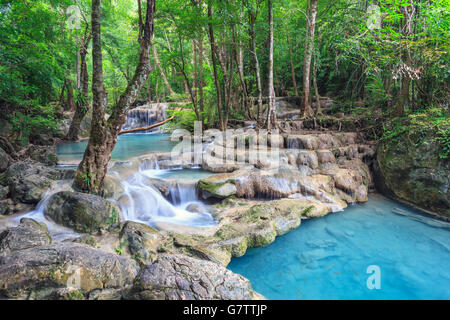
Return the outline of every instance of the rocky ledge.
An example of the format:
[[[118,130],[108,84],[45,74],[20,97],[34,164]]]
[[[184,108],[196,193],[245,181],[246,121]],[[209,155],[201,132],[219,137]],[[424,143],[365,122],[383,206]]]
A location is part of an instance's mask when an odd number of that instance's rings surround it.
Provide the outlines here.
[[[378,189],[387,196],[410,204],[446,220],[450,220],[450,158],[443,158],[439,156],[442,152],[441,145],[434,136],[429,134],[425,136],[419,132],[412,131],[399,137],[397,142],[383,142],[379,144],[377,151],[377,159],[374,174]]]
[[[41,299],[259,299],[264,298],[253,290],[248,280],[226,269],[232,257],[242,256],[248,248],[265,246],[273,242],[277,236],[299,227],[303,219],[319,217],[345,208],[349,203],[366,201],[373,182],[366,162],[374,155],[373,147],[359,143],[355,134],[315,135],[285,135],[271,141],[269,148],[248,149],[239,157],[244,163],[233,161],[223,164],[215,152],[200,165],[206,170],[221,173],[199,181],[196,186],[199,196],[211,201],[217,225],[199,229],[157,223],[154,227],[131,221],[122,222],[120,209],[113,203],[123,201],[123,190],[117,177],[109,174],[106,180],[106,194],[112,201],[96,196],[69,191],[58,192],[49,197],[44,213],[50,220],[84,234],[74,240],[58,241],[50,237],[46,226],[30,219],[23,219],[17,227],[8,228],[0,234],[0,298]],[[15,201],[36,204],[57,180],[70,178],[72,172],[53,168],[31,161],[24,161],[8,168],[3,175],[10,197]],[[169,155],[160,153],[141,157],[133,161],[112,163],[110,170],[120,174],[121,179],[127,178],[141,168],[155,167],[172,168],[181,164],[170,159]],[[172,183],[149,178],[142,182],[150,184],[167,197]],[[272,149],[277,149],[279,156],[276,167],[270,157]],[[249,152],[255,152],[259,160],[253,163]],[[192,167],[188,158],[180,166]],[[220,143],[208,144],[215,148],[223,147]]]

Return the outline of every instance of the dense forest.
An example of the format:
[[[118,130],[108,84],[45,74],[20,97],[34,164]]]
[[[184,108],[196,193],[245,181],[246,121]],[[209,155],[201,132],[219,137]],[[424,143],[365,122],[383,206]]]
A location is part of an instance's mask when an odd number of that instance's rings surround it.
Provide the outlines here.
[[[448,77],[448,3],[444,1],[376,1],[377,8],[367,1],[204,1],[199,0],[183,1],[157,1],[150,52],[152,71],[139,93],[137,101],[184,101],[189,103],[191,112],[182,115],[185,127],[194,119],[200,119],[206,126],[226,128],[229,119],[257,119],[261,126],[267,125],[267,113],[263,112],[270,98],[285,96],[301,96],[303,117],[318,117],[322,114],[319,97],[326,96],[338,102],[336,111],[356,114],[367,113],[386,120],[415,114],[446,118],[449,98]],[[64,110],[77,110],[68,139],[77,139],[76,125],[91,106],[92,48],[91,1],[2,1],[0,11],[1,40],[0,99],[4,111],[1,116],[12,125],[18,142],[25,144],[37,134],[57,130],[57,122]],[[140,21],[144,18],[137,8],[146,5],[136,1],[102,1],[101,25],[102,29],[103,76],[109,109],[117,103],[133,75],[139,56]]]
[[[232,299],[449,299],[450,143],[450,5],[448,0],[128,0],[0,0],[0,299]],[[381,287],[380,272],[389,274]],[[244,256],[249,248],[261,248],[251,254]]]

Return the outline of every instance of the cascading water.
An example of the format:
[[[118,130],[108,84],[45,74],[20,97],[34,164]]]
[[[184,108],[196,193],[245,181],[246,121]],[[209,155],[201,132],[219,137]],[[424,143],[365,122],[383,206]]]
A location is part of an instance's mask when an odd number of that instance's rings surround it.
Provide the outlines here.
[[[22,215],[6,217],[2,222],[3,227],[15,227],[19,223],[22,218],[30,218],[36,221],[44,223],[47,225],[49,233],[54,241],[63,241],[69,239],[73,239],[79,237],[79,234],[70,229],[57,224],[45,216],[44,212],[47,205],[51,196],[57,192],[62,191],[66,191],[70,190],[70,181],[60,181],[54,184],[50,190],[44,195],[42,199],[37,205],[35,209]]]
[[[125,130],[150,126],[151,125],[162,121],[166,119],[166,110],[169,104],[165,103],[161,103],[157,104],[146,104],[142,106],[133,109],[128,112],[126,121],[122,127],[122,130]],[[157,127],[155,130],[159,130]]]
[[[187,184],[176,183],[169,188],[169,197],[170,201],[164,197],[158,189],[156,189],[151,180],[161,172],[167,170],[161,170],[155,169],[140,170],[129,178],[121,182],[124,191],[123,195],[119,198],[118,203],[122,211],[124,220],[131,220],[151,224],[155,222],[164,222],[168,223],[199,227],[212,226],[216,224],[211,214],[207,212],[206,207],[198,200],[194,183],[185,183]]]

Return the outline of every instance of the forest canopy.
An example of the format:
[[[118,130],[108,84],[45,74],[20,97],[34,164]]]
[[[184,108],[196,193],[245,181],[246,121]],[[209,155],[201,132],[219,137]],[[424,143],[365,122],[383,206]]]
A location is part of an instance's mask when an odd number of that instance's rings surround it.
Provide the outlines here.
[[[270,74],[273,78],[273,97],[296,96],[302,97],[300,108],[304,117],[320,117],[322,112],[318,97],[329,97],[335,101],[332,112],[337,113],[373,115],[384,123],[397,119],[411,121],[411,113],[435,121],[423,123],[444,130],[443,139],[448,138],[449,66],[449,0],[426,1],[388,0],[371,2],[355,0],[321,1],[260,0],[157,0],[150,51],[152,71],[135,102],[185,102],[188,108],[176,118],[180,126],[191,127],[192,121],[199,120],[209,127],[226,128],[228,119],[254,119],[264,127],[266,100],[272,98]],[[11,127],[17,142],[23,144],[33,140],[34,135],[51,131],[56,132],[64,111],[79,109],[77,117],[83,118],[92,103],[92,81],[91,0],[0,0],[0,100],[4,127]],[[139,8],[146,2],[123,0],[101,0],[103,72],[108,108],[118,102],[132,76],[139,57]],[[383,126],[389,135],[400,134],[402,124]],[[273,54],[270,50],[271,34],[273,38]],[[376,132],[377,138],[386,133]],[[77,131],[71,138],[77,138]]]

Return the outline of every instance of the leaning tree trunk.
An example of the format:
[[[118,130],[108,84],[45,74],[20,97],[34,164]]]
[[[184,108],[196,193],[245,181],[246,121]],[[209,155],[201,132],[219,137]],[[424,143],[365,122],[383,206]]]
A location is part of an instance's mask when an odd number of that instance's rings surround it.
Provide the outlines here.
[[[161,65],[155,44],[153,42],[152,45],[152,50],[153,56],[155,60],[155,63],[160,71],[161,78],[162,78],[164,83],[166,87],[169,92],[169,95],[175,95],[175,93],[171,87],[169,82]]]
[[[93,46],[92,50],[93,58],[93,81],[92,85],[93,99],[93,116],[89,141],[85,151],[83,159],[79,165],[74,180],[74,188],[80,191],[102,195],[103,193],[103,183],[107,170],[108,163],[111,157],[111,153],[117,141],[117,137],[126,118],[126,113],[131,107],[149,75],[151,70],[149,53],[151,40],[153,32],[153,20],[155,8],[155,0],[147,0],[146,20],[144,24],[139,23],[140,33],[139,41],[140,45],[140,50],[139,61],[134,76],[129,82],[125,91],[121,96],[117,104],[113,107],[111,116],[105,121],[106,103],[106,94],[103,79],[102,66],[100,4],[100,0],[92,0],[92,22]]]
[[[308,13],[307,28],[307,36],[305,40],[305,53],[304,57],[303,80],[303,93],[302,97],[303,111],[303,115],[307,117],[313,115],[313,110],[311,106],[311,92],[310,87],[311,63],[314,46],[314,39],[315,27],[317,11],[317,4],[318,0],[310,0]]]

